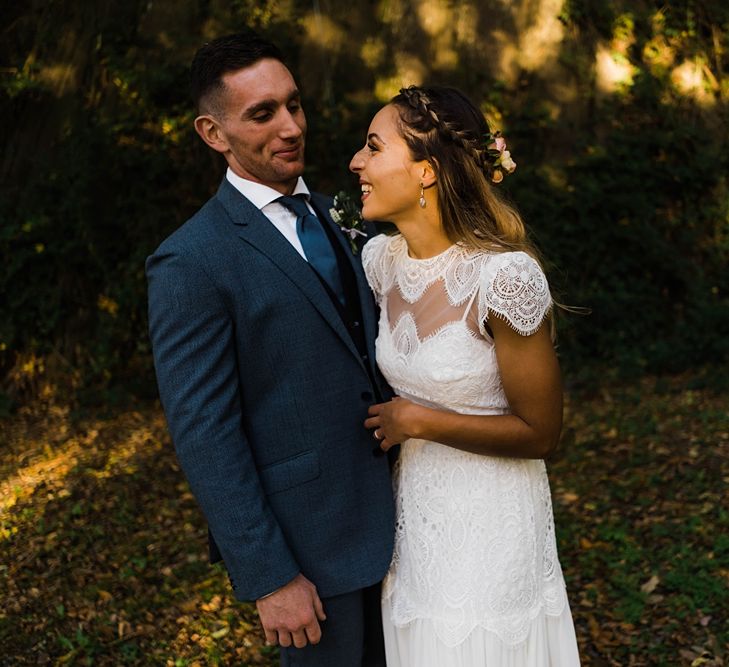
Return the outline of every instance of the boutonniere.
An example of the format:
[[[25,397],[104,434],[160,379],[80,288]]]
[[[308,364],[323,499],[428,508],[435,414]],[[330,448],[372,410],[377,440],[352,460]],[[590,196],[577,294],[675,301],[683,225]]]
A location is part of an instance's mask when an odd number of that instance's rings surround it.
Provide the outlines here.
[[[333,207],[328,210],[332,219],[349,238],[350,246],[353,254],[357,256],[358,250],[356,243],[356,236],[362,236],[366,238],[367,234],[364,230],[364,223],[359,209],[345,192],[341,191],[333,198]]]

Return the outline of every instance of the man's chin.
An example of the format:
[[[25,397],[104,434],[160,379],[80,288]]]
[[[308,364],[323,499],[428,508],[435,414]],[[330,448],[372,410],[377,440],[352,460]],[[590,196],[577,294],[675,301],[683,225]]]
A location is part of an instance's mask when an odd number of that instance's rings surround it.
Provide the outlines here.
[[[302,160],[282,165],[276,170],[279,177],[283,180],[294,180],[303,175],[305,165],[303,160]]]

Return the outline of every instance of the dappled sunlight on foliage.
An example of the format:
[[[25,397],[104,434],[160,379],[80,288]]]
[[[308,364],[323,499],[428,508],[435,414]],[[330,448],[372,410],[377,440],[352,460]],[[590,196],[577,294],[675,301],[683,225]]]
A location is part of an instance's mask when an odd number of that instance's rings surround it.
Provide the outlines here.
[[[253,605],[235,602],[223,569],[207,564],[205,526],[175,460],[160,410],[152,407],[74,416],[66,407],[28,406],[0,424],[0,546],[8,556],[0,565],[0,645],[6,664],[182,665],[277,664],[274,650],[265,646]],[[701,375],[649,380],[629,385],[604,382],[590,389],[569,392],[563,440],[555,458],[548,462],[560,551],[584,665],[721,665],[728,637],[723,620],[729,612],[727,573],[729,518],[723,505],[723,491],[728,474],[729,417],[726,412],[726,396],[705,389]]]
[[[73,3],[65,0],[8,5],[0,52],[0,114],[4,148],[0,164],[0,295],[0,547],[7,556],[0,563],[0,664],[275,665],[275,651],[264,646],[253,606],[235,603],[223,569],[207,565],[205,527],[173,454],[156,398],[147,330],[144,261],[154,248],[216,191],[224,166],[195,136],[187,70],[195,50],[207,39],[251,26],[280,44],[300,84],[309,125],[307,183],[323,193],[356,189],[346,164],[362,143],[370,118],[403,84],[444,82],[464,89],[505,136],[520,168],[506,184],[543,252],[558,301],[591,309],[591,316],[560,316],[559,353],[571,385],[563,446],[550,468],[560,548],[585,666],[676,665],[713,667],[727,663],[729,527],[722,496],[729,478],[726,368],[729,347],[729,4],[721,0],[514,0],[383,0],[363,4],[270,0]],[[709,365],[713,373],[685,372]]]
[[[630,375],[646,370],[675,371],[729,355],[727,174],[729,170],[727,95],[729,88],[729,10],[724,3],[574,0],[501,3],[497,2],[394,0],[367,6],[296,2],[176,3],[166,0],[145,5],[111,2],[100,8],[53,2],[35,19],[30,6],[16,5],[1,54],[0,105],[9,139],[0,169],[0,246],[4,259],[0,283],[10,317],[0,322],[0,410],[24,402],[29,384],[16,385],[18,361],[35,354],[52,376],[44,384],[62,387],[62,367],[74,376],[66,384],[84,403],[123,394],[153,397],[154,387],[146,331],[144,259],[170,231],[181,224],[217,188],[223,164],[204,147],[191,128],[195,113],[188,100],[187,69],[195,49],[206,39],[250,25],[281,43],[302,88],[309,124],[307,181],[324,192],[355,189],[346,167],[376,109],[404,84],[445,82],[466,89],[507,137],[521,168],[505,187],[517,203],[551,265],[550,279],[563,303],[591,308],[593,316],[562,318],[560,341],[565,363],[577,365],[608,360]]]
[[[218,653],[216,642],[227,635],[229,655],[257,664],[268,651],[252,632],[256,622],[252,609],[234,601],[223,571],[206,566],[205,529],[175,462],[159,410],[129,411],[116,416],[74,419],[67,409],[40,410],[25,409],[11,422],[5,422],[0,465],[0,546],[12,556],[0,568],[3,596],[0,615],[0,644],[3,660],[13,658],[12,664],[34,664],[52,659],[63,665],[98,660],[93,664],[164,664],[167,658],[211,659]]]

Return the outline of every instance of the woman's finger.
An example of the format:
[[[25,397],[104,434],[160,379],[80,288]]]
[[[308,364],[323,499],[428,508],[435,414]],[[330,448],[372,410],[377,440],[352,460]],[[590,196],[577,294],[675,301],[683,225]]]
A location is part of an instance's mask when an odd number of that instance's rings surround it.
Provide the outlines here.
[[[371,417],[365,420],[364,423],[365,428],[372,429],[376,428],[381,425],[381,420],[379,416]]]
[[[395,443],[392,442],[386,438],[384,438],[384,439],[380,441],[380,448],[385,452],[389,450]]]

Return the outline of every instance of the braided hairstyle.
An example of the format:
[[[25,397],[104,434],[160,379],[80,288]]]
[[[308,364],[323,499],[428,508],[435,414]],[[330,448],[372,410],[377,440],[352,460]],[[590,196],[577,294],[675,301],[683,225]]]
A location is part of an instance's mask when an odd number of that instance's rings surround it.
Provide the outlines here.
[[[484,140],[490,129],[484,116],[465,95],[455,88],[438,86],[426,87],[411,86],[403,89],[390,101],[399,112],[400,130],[414,161],[427,160],[434,168],[442,225],[451,242],[462,242],[469,246],[495,251],[521,250],[537,258],[536,250],[528,240],[525,227],[517,210],[505,200],[491,183],[493,172],[493,159]]]

